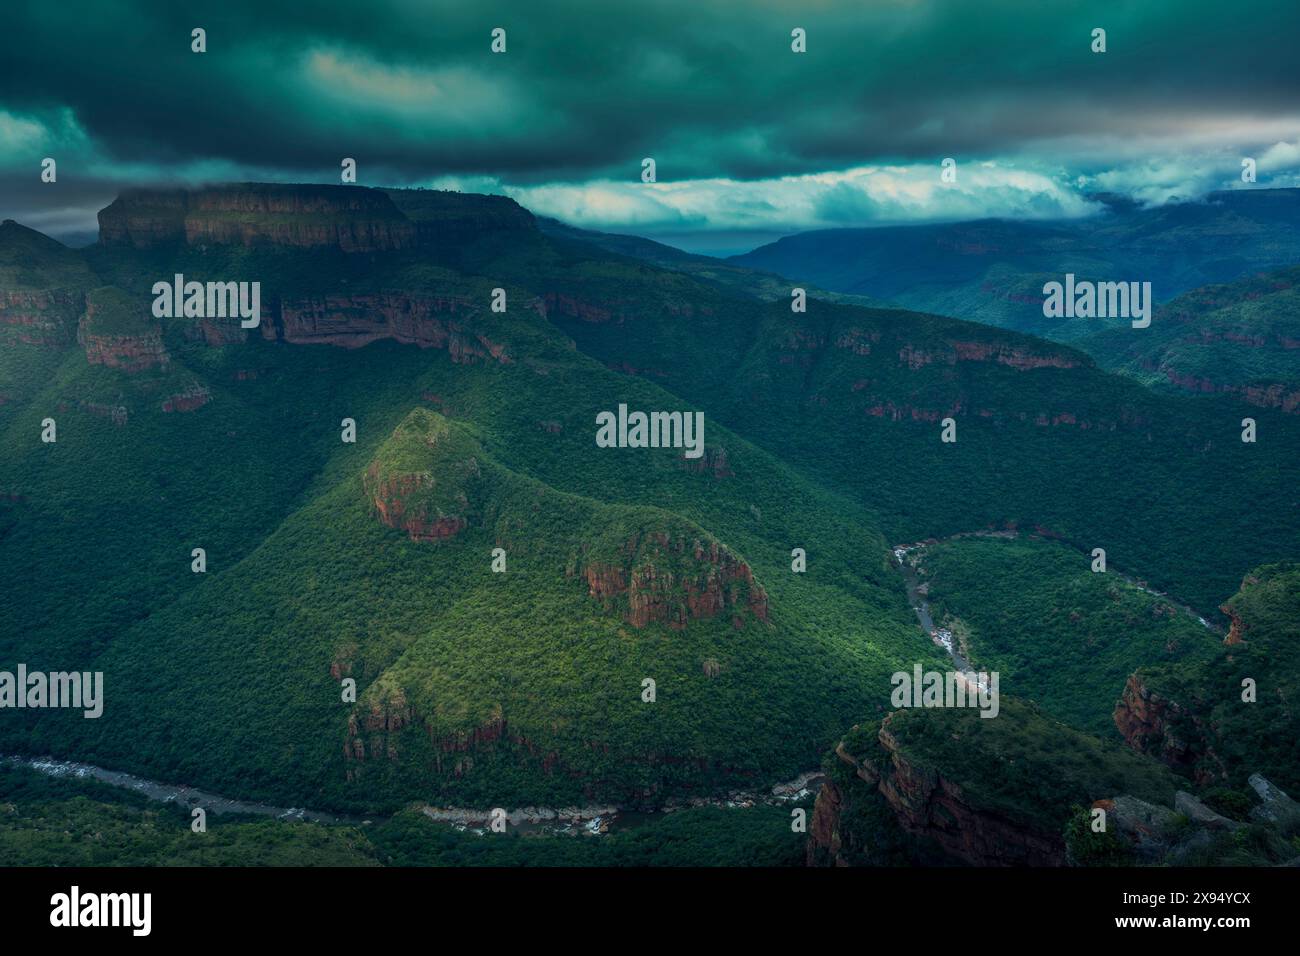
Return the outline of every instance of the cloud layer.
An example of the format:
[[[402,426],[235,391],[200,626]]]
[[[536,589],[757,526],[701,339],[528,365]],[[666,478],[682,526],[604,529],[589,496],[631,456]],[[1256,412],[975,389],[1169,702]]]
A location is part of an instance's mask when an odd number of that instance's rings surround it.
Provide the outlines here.
[[[241,0],[175,5],[126,0],[111,4],[67,0],[9,10],[0,48],[0,213],[63,223],[128,182],[225,178],[336,181],[340,158],[356,157],[363,182],[374,184],[476,183],[514,196],[538,211],[593,227],[647,230],[779,229],[993,215],[1038,217],[1087,214],[1086,190],[1113,190],[1153,203],[1238,183],[1241,156],[1258,158],[1260,184],[1294,185],[1300,168],[1300,70],[1294,51],[1300,8],[1261,0],[1225,4],[1191,0],[972,3],[965,0],[891,0],[802,3],[739,0],[542,4],[393,0],[324,4]],[[58,194],[38,184],[40,158],[59,158]],[[957,184],[940,184],[937,164],[947,156],[960,164]],[[659,183],[640,184],[641,159],[656,158]],[[190,30],[207,30],[208,53],[190,52]],[[491,53],[491,29],[507,30],[507,53]],[[807,30],[807,54],[790,51],[790,32]],[[1107,53],[1091,52],[1093,28],[1107,29]]]

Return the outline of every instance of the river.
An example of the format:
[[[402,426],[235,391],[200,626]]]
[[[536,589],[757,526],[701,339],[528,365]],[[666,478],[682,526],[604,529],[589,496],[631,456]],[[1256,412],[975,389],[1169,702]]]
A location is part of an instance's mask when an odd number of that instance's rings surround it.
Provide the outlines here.
[[[761,805],[777,805],[795,802],[815,794],[824,778],[820,771],[807,771],[791,781],[775,785],[769,792],[738,791],[722,798],[694,798],[658,812],[627,810],[611,805],[553,808],[527,807],[506,812],[512,832],[596,835],[631,830],[660,818],[665,813],[702,806],[738,809]],[[304,821],[326,824],[367,824],[369,820],[300,808],[284,808],[256,802],[228,798],[190,786],[165,783],[84,763],[45,757],[34,758],[0,754],[0,763],[25,767],[58,778],[93,779],[109,785],[130,790],[156,801],[176,804],[189,809],[200,807],[213,814],[251,814],[289,821]],[[485,833],[491,810],[425,806],[422,811],[435,823],[478,834]]]

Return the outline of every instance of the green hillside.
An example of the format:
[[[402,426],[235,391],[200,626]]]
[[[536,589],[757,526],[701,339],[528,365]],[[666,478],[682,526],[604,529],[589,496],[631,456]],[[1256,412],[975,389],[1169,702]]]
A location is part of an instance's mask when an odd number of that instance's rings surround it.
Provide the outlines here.
[[[926,547],[920,560],[933,617],[965,640],[971,659],[982,669],[999,671],[1003,692],[1038,702],[1043,711],[1075,727],[1102,736],[1115,735],[1111,712],[1128,676],[1140,666],[1165,662],[1204,663],[1214,656],[1222,638],[1180,607],[1121,578],[1113,567],[1106,573],[1093,573],[1090,555],[1054,542],[1025,538],[962,538]]]
[[[1300,727],[1293,703],[1300,690],[1300,659],[1296,654],[1300,633],[1300,568],[1293,561],[1254,569],[1225,607],[1234,619],[1228,642],[1206,665],[1154,662],[1136,672],[1133,683],[1153,699],[1158,718],[1136,728],[1133,744],[1208,786],[1222,786],[1245,793],[1247,777],[1257,772],[1288,793],[1300,792]]]
[[[1254,405],[1294,412],[1300,408],[1300,371],[1296,350],[1300,348],[1300,266],[1250,276],[1229,284],[1205,286],[1183,295],[1159,309],[1149,329],[1141,336],[1110,332],[1098,333],[1078,343],[1105,367],[1123,373],[1156,388],[1202,394],[1228,394]]]
[[[206,241],[103,242],[79,255],[95,278],[80,289],[83,339],[13,346],[39,354],[49,374],[26,382],[3,408],[0,476],[0,661],[105,671],[108,701],[98,721],[70,712],[15,711],[0,726],[0,751],[56,754],[241,797],[325,809],[388,813],[418,799],[454,805],[559,805],[606,800],[636,807],[740,788],[761,790],[811,768],[854,719],[883,710],[894,671],[940,658],[915,623],[886,544],[992,526],[1044,527],[1080,548],[1105,547],[1112,562],[1209,614],[1247,568],[1296,553],[1295,420],[1261,410],[1267,441],[1242,446],[1233,402],[1157,395],[1062,346],[957,320],[810,300],[806,314],[747,290],[627,258],[573,237],[547,237],[517,205],[435,192],[357,199],[380,210],[370,232],[350,206],[338,227],[354,251],[319,244],[322,191],[305,211],[240,224],[284,237],[279,244],[203,219],[196,199],[185,223]],[[148,315],[148,289],[178,272],[190,279],[262,282],[262,327]],[[624,405],[644,411],[704,411],[704,450],[596,447],[596,415]],[[1104,676],[1071,708],[1094,725]],[[1108,619],[1096,638],[1115,648],[1114,672],[1129,663]],[[957,419],[958,443],[940,442],[940,418]],[[40,441],[44,418],[58,420],[58,442]],[[806,550],[807,572],[792,571],[793,550]],[[205,549],[206,573],[192,571],[193,549]],[[495,288],[506,291],[506,311],[492,310]]]

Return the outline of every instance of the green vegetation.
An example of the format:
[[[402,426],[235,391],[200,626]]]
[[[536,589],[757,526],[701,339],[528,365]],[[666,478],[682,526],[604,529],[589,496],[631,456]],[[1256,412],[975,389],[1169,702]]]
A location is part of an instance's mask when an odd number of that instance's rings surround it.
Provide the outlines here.
[[[29,769],[0,766],[0,866],[666,866],[791,866],[803,864],[803,836],[791,831],[791,807],[762,806],[746,809],[693,808],[666,814],[634,828],[599,837],[561,834],[476,834],[435,823],[415,808],[369,824],[332,825],[284,821],[244,815],[208,815],[206,833],[192,832],[190,813],[177,805],[156,803],[134,793],[92,781],[49,777]]]
[[[1121,329],[1097,333],[1079,342],[1105,367],[1124,373],[1150,386],[1171,391],[1252,393],[1252,402],[1300,405],[1300,373],[1294,353],[1300,342],[1300,266],[1245,277],[1229,284],[1204,286],[1176,298],[1157,311],[1150,328],[1141,336],[1124,335]]]
[[[1121,742],[1104,740],[1077,731],[1051,718],[1030,703],[1003,696],[999,717],[987,720],[971,709],[900,710],[888,725],[906,759],[919,769],[932,771],[960,785],[964,800],[977,809],[991,811],[1046,833],[1060,833],[1073,806],[1126,793],[1160,805],[1170,805],[1180,780],[1167,768],[1126,748]]]
[[[85,331],[102,336],[135,336],[161,333],[158,321],[152,317],[148,300],[132,296],[112,286],[106,286],[87,292],[87,317],[85,323]]]
[[[934,620],[966,630],[971,660],[981,669],[999,671],[1001,692],[1037,702],[1044,711],[1073,726],[1105,737],[1115,734],[1111,713],[1129,675],[1140,666],[1168,662],[1204,663],[1214,656],[1222,639],[1179,606],[1124,580],[1113,567],[1106,573],[1091,572],[1092,557],[1062,544],[1030,537],[1008,538],[966,537],[926,547],[919,563],[929,584],[928,595]]]
[[[1185,662],[1142,667],[1136,675],[1146,689],[1168,705],[1168,726],[1161,738],[1148,743],[1148,749],[1157,753],[1168,744],[1180,766],[1187,772],[1241,794],[1251,773],[1260,773],[1291,796],[1300,793],[1300,719],[1293,704],[1300,692],[1300,661],[1295,653],[1300,634],[1300,565],[1289,562],[1254,569],[1244,580],[1240,591],[1225,604],[1236,621],[1241,642],[1222,646],[1208,663],[1198,666]],[[1248,701],[1248,681],[1253,683],[1254,699]]]
[[[8,711],[0,723],[0,752],[47,753],[279,805],[397,817],[364,831],[328,827],[310,852],[359,862],[537,860],[691,860],[791,860],[787,814],[752,811],[774,838],[744,837],[731,811],[690,811],[590,846],[426,831],[410,804],[554,806],[600,800],[654,808],[683,796],[767,787],[810,768],[852,722],[887,707],[891,673],[939,656],[916,626],[886,544],[988,527],[1040,525],[1210,614],[1247,568],[1300,553],[1300,513],[1290,507],[1300,423],[1260,410],[1269,441],[1242,445],[1233,401],[1163,395],[1099,370],[1083,354],[1029,337],[933,316],[812,301],[806,314],[763,300],[771,284],[669,271],[569,238],[548,238],[506,201],[462,203],[436,193],[393,197],[425,231],[456,231],[392,254],[217,245],[140,250],[107,243],[72,255],[11,229],[0,230],[0,259],[59,275],[79,260],[94,280],[70,279],[73,304],[91,287],[97,323],[132,336],[160,276],[262,281],[267,334],[209,346],[191,318],[161,323],[169,365],[134,373],[89,363],[71,336],[0,345],[0,666],[104,671],[108,703],[98,721],[68,711]],[[901,736],[922,761],[971,779],[975,798],[1061,831],[1070,805],[1098,795],[1168,789],[1163,768],[1054,721],[1096,729],[1127,668],[1174,659],[1168,682],[1196,680],[1200,632],[1110,576],[1081,579],[1062,546],[1029,545],[996,558],[1006,575],[982,592],[964,551],[935,571],[939,599],[971,627],[977,661],[989,654],[1039,702],[966,727],[967,715],[900,714]],[[379,341],[357,349],[284,343],[284,302],[304,299],[381,326],[413,301],[437,302],[438,348]],[[707,457],[695,463],[673,449],[596,449],[595,415],[618,407],[705,411]],[[114,806],[113,826],[163,861],[180,854],[161,811]],[[238,860],[284,830],[264,821],[231,822],[211,858]],[[876,807],[863,806],[878,840],[871,859],[916,860]],[[1019,630],[967,595],[1024,593]],[[101,798],[78,794],[50,812],[97,819]],[[202,407],[164,411],[168,397],[202,387]],[[1062,676],[1086,654],[1096,673],[1067,689]],[[938,418],[958,418],[959,442],[940,443]],[[39,441],[44,418],[58,420],[58,443]],[[794,547],[808,549],[807,573],[790,572]],[[487,309],[496,287],[508,290],[508,312]],[[206,549],[207,573],[191,573],[192,549]],[[357,422],[356,444],[339,440],[343,418]],[[396,296],[390,313],[380,308],[358,296]],[[496,547],[507,551],[508,571],[491,571]],[[657,682],[656,702],[641,701],[644,678]],[[1285,741],[1243,741],[1272,755]],[[288,837],[286,856],[318,839]],[[1016,586],[1033,566],[1052,575]]]

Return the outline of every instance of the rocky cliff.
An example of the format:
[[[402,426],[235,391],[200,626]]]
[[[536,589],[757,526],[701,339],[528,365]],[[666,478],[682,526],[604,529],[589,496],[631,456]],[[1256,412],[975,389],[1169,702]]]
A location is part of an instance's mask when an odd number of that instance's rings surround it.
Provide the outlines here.
[[[743,627],[749,614],[760,621],[768,621],[767,593],[754,579],[750,566],[716,541],[705,542],[659,531],[636,534],[623,543],[619,560],[589,560],[580,568],[590,596],[599,600],[608,608],[617,608],[628,623],[641,629],[652,623],[661,623],[679,631],[692,620],[709,619],[730,612],[734,627]]]
[[[537,232],[537,224],[532,214],[511,199],[501,196],[467,194],[448,191],[416,189],[389,189],[384,191],[404,215],[414,224],[421,243],[463,243],[482,239],[486,236],[511,238]]]
[[[84,308],[84,295],[79,292],[59,290],[25,291],[0,289],[0,343],[18,343],[53,349],[68,345],[73,339],[79,318]]]
[[[4,220],[0,225],[0,345],[9,344],[31,345],[49,349],[67,347],[74,339],[78,321],[84,311],[86,290],[98,284],[77,252],[35,231],[10,220]]]
[[[1043,368],[1076,368],[1091,364],[1079,354],[1045,345],[1035,348],[998,342],[950,340],[940,347],[922,346],[906,343],[899,350],[899,360],[909,368],[915,370],[931,364],[955,365],[960,362],[990,362],[1021,370]]]
[[[131,373],[168,366],[170,358],[163,341],[161,326],[151,316],[147,303],[129,296],[114,287],[105,287],[92,291],[86,298],[86,312],[79,325],[77,339],[84,349],[88,363],[102,365]]]
[[[144,249],[172,245],[227,245],[250,246],[267,244],[305,248],[333,246],[347,252],[367,252],[409,248],[416,243],[416,227],[397,208],[384,192],[359,186],[245,183],[193,189],[127,190],[99,214],[100,244]]]
[[[900,745],[890,727],[893,713],[882,720],[876,739],[879,750],[859,759],[842,742],[834,751],[839,760],[850,768],[855,779],[880,795],[906,833],[932,843],[949,856],[977,866],[1061,866],[1066,862],[1063,835],[1029,825],[1025,821],[979,805],[965,794],[963,786],[936,769],[918,764]],[[854,838],[840,830],[845,803],[856,799],[831,781],[823,785],[815,804],[808,851],[809,862],[825,861],[844,866],[849,861],[842,854],[844,840]]]
[[[1300,732],[1300,715],[1292,704],[1300,688],[1300,671],[1294,649],[1300,637],[1300,564],[1284,562],[1257,568],[1243,578],[1239,591],[1221,607],[1232,624],[1217,656],[1196,668],[1161,665],[1142,668],[1129,677],[1113,714],[1115,725],[1132,749],[1162,761],[1202,785],[1242,786],[1250,773],[1263,772],[1287,789],[1300,785],[1300,769],[1292,742]]]
[[[483,331],[474,329],[475,319],[483,310],[464,296],[439,296],[390,292],[370,294],[337,294],[288,299],[281,304],[279,335],[284,341],[295,344],[330,344],[348,348],[358,348],[382,339],[449,351],[452,361],[463,364],[483,360],[509,364],[512,360],[506,345],[492,339]],[[273,324],[263,323],[263,333],[267,338],[275,333]]]
[[[1190,770],[1204,745],[1201,735],[1203,731],[1199,721],[1183,705],[1152,690],[1141,673],[1135,673],[1128,678],[1113,714],[1114,723],[1128,745],[1137,752],[1153,756],[1175,769]]]
[[[441,416],[429,410],[417,409],[407,416],[381,448],[363,475],[363,489],[373,513],[383,525],[406,532],[413,541],[438,541],[453,537],[470,525],[472,484],[481,476],[477,445],[456,430]]]

